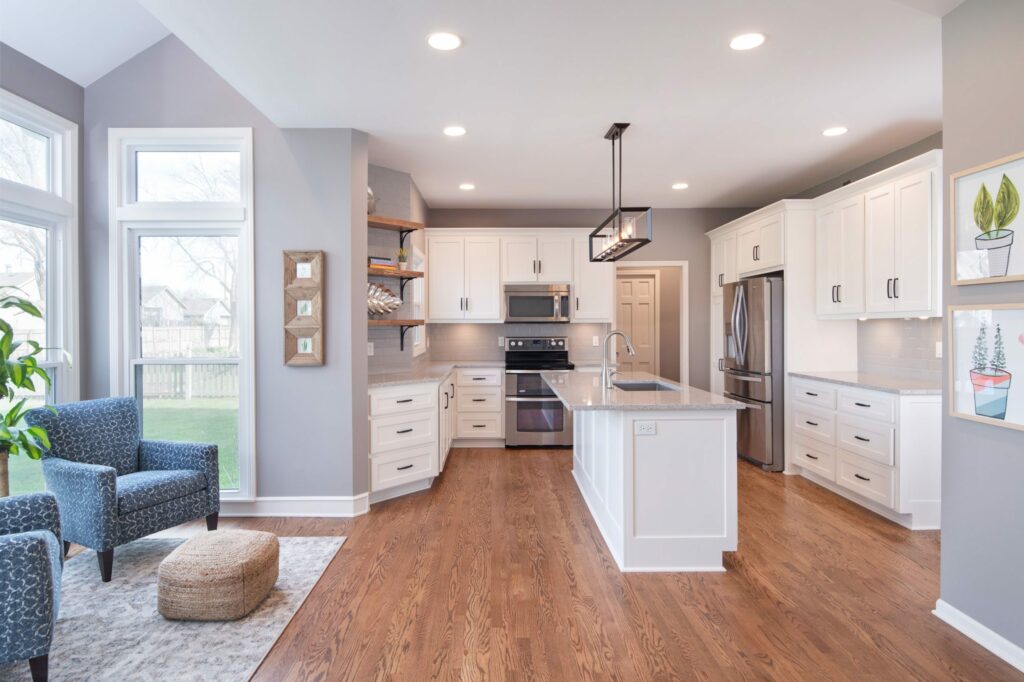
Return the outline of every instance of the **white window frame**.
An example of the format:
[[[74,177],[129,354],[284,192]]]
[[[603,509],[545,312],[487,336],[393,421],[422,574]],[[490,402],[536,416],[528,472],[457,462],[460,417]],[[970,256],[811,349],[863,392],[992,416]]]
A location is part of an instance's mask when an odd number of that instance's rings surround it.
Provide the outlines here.
[[[48,350],[45,359],[39,363],[50,372],[55,387],[47,395],[48,402],[63,403],[79,400],[80,394],[78,307],[78,125],[5,89],[0,88],[0,117],[45,136],[49,139],[49,191],[0,178],[0,218],[47,229],[47,292],[46,321]]]
[[[230,232],[239,237],[239,423],[238,446],[239,490],[220,492],[223,500],[252,501],[256,495],[255,380],[253,163],[252,128],[111,128],[108,132],[109,197],[110,317],[110,383],[112,395],[135,396],[134,372],[137,364],[235,364],[219,357],[155,360],[145,363],[134,362],[138,354],[135,322],[138,305],[136,259],[130,251],[140,236],[189,233],[197,236]],[[153,150],[238,150],[241,155],[241,192],[239,202],[135,202],[134,151]]]

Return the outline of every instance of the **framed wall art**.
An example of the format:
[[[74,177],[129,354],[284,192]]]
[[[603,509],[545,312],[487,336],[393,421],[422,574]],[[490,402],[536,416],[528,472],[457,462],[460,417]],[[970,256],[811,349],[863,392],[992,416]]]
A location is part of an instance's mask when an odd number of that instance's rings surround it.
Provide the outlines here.
[[[284,364],[294,366],[318,366],[324,363],[323,342],[324,331],[323,323],[324,251],[284,251]]]
[[[992,304],[969,306],[950,306],[947,311],[951,348],[949,354],[949,408],[952,416],[1020,430],[1024,430],[1024,304]]]
[[[1020,210],[1020,191],[1024,190],[1024,152],[954,174],[950,179],[951,253],[951,276],[953,285],[960,285],[1024,280],[1024,243],[1013,243],[1024,241],[1024,217]]]

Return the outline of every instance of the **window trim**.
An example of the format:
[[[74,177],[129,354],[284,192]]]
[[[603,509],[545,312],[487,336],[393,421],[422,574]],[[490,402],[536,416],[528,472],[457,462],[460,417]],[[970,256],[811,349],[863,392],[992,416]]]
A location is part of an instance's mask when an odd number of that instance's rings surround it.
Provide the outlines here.
[[[252,128],[109,128],[108,133],[108,181],[109,221],[110,391],[112,395],[134,396],[134,340],[131,326],[134,314],[131,308],[137,296],[132,294],[136,263],[129,250],[140,234],[159,234],[161,229],[194,232],[198,235],[236,226],[239,242],[240,330],[239,362],[239,490],[220,493],[223,500],[252,501],[256,496],[255,379],[255,307]],[[210,148],[214,146],[241,151],[241,202],[134,202],[133,151],[140,148],[183,149]],[[154,362],[165,363],[168,359],[152,358]]]
[[[0,217],[45,228],[48,234],[47,305],[47,323],[48,346],[62,348],[71,360],[49,358],[44,364],[57,370],[54,378],[57,388],[51,397],[56,402],[74,402],[80,398],[79,342],[78,247],[78,125],[5,89],[0,88],[0,116],[50,138],[50,191],[0,178]]]

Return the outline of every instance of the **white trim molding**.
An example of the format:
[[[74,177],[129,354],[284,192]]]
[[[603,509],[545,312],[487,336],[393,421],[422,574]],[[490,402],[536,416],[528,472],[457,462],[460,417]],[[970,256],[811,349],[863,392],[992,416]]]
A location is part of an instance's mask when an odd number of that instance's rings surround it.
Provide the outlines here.
[[[1024,649],[1010,641],[943,600],[939,598],[932,613],[946,623],[1020,671],[1024,673]]]
[[[221,517],[319,517],[342,518],[354,517],[366,514],[369,510],[369,493],[364,493],[354,496],[284,497],[260,497],[250,501],[222,499],[220,513]]]

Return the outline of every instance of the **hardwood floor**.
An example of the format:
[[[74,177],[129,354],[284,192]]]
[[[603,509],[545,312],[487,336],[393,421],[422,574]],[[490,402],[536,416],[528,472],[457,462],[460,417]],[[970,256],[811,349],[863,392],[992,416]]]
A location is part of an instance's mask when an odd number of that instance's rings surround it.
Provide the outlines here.
[[[799,478],[766,473],[740,465],[740,551],[728,556],[725,574],[621,574],[615,566],[571,479],[571,453],[559,450],[510,451],[456,450],[432,490],[373,506],[369,515],[355,519],[223,519],[222,526],[266,529],[282,535],[347,534],[348,541],[256,673],[255,680],[594,679],[835,679],[1020,680],[1018,672],[930,614],[938,595],[939,533],[910,532]]]

